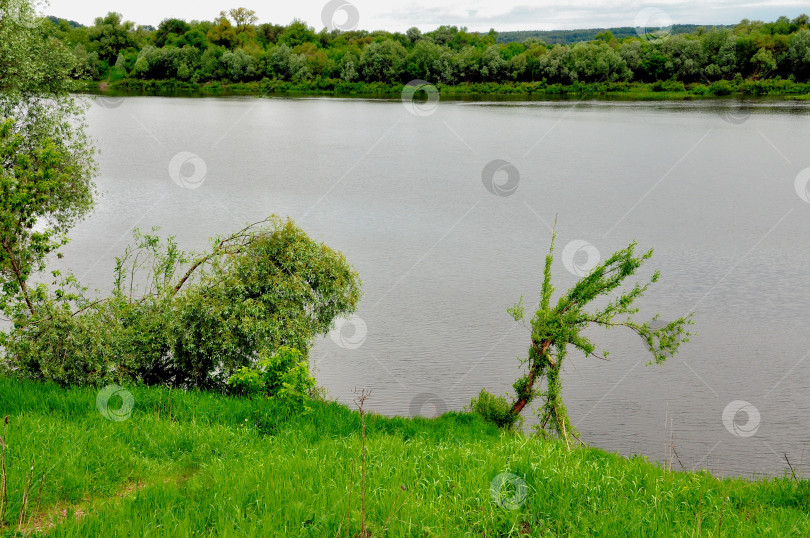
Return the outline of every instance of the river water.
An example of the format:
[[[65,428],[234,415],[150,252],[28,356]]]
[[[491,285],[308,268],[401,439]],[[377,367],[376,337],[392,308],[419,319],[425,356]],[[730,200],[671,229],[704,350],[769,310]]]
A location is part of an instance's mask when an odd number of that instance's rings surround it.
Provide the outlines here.
[[[314,238],[344,252],[362,276],[364,296],[356,316],[317,343],[311,357],[319,382],[332,397],[351,405],[353,387],[373,390],[367,406],[383,414],[414,415],[461,409],[483,388],[502,395],[519,375],[518,358],[526,354],[530,334],[505,312],[523,295],[529,311],[537,302],[553,222],[557,220],[558,246],[553,279],[558,290],[567,288],[594,262],[635,240],[656,252],[641,276],[660,268],[662,277],[640,304],[643,320],[658,312],[667,320],[694,310],[694,336],[679,355],[661,366],[650,366],[641,341],[630,332],[589,330],[589,335],[612,354],[609,363],[571,353],[564,367],[564,395],[572,421],[588,444],[627,455],[640,454],[679,469],[706,469],[730,475],[782,474],[790,463],[810,475],[810,389],[810,335],[807,330],[810,299],[810,195],[805,183],[810,177],[810,107],[796,104],[737,105],[730,102],[441,102],[414,108],[397,101],[349,99],[185,98],[132,97],[94,100],[88,114],[90,131],[100,147],[99,199],[93,215],[74,229],[63,261],[89,287],[109,291],[113,265],[136,227],[147,230],[158,225],[186,248],[204,248],[206,240],[272,214],[290,216]]]

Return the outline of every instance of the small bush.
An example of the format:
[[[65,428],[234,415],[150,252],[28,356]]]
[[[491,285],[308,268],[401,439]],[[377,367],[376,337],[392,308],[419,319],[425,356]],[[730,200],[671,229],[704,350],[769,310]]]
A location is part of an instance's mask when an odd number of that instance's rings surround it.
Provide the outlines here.
[[[719,96],[725,96],[729,95],[733,92],[733,88],[730,82],[726,80],[720,80],[713,83],[709,86],[709,91],[712,95]]]
[[[243,367],[230,377],[228,382],[233,391],[238,394],[248,396],[253,396],[262,394],[270,398],[276,398],[288,404],[297,411],[308,411],[307,401],[315,389],[315,379],[310,373],[306,356],[299,350],[282,345],[276,352],[268,355],[262,352],[256,368]]]
[[[500,428],[509,429],[513,429],[517,425],[520,415],[511,414],[511,405],[503,396],[496,396],[482,389],[478,397],[471,400],[470,408],[475,413],[479,415],[486,421]]]

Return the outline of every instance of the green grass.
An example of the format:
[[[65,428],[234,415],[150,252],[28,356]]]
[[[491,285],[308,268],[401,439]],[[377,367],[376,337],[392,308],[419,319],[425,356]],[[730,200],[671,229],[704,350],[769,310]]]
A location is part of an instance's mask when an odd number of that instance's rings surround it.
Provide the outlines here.
[[[10,415],[6,438],[10,512],[6,517],[5,535],[14,535],[26,473],[34,457],[36,478],[47,473],[38,508],[38,481],[31,488],[32,521],[50,536],[345,536],[351,484],[350,536],[360,532],[360,416],[337,403],[315,402],[309,415],[289,415],[267,400],[252,401],[202,393],[187,393],[156,388],[131,388],[136,410],[127,421],[107,421],[96,409],[96,392],[89,389],[70,389],[0,378],[0,415]],[[566,450],[564,444],[500,432],[469,413],[449,413],[435,420],[368,416],[366,517],[372,536],[718,536],[772,536],[806,536],[810,531],[810,483],[784,477],[755,482],[739,479],[720,480],[705,473],[669,472],[640,458],[627,459],[595,449]],[[494,477],[506,472],[519,476],[529,486],[525,502],[512,511],[492,501],[489,487]]]

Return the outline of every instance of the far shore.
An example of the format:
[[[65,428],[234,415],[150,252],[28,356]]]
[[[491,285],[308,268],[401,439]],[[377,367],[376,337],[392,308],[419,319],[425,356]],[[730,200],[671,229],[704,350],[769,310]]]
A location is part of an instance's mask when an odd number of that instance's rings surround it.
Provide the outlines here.
[[[444,100],[481,101],[573,100],[649,101],[723,99],[736,101],[777,102],[810,101],[810,83],[798,83],[787,80],[743,80],[685,84],[676,81],[648,83],[577,83],[569,85],[547,84],[543,82],[523,83],[468,83],[455,85],[411,83],[411,93],[418,100],[428,100],[437,96]],[[173,80],[120,79],[112,82],[77,81],[76,92],[114,97],[133,96],[174,96],[197,97],[226,96],[318,96],[399,99],[407,85],[399,84],[347,82],[333,79],[322,79],[314,81],[292,82],[266,79],[252,82],[208,82],[202,83]]]

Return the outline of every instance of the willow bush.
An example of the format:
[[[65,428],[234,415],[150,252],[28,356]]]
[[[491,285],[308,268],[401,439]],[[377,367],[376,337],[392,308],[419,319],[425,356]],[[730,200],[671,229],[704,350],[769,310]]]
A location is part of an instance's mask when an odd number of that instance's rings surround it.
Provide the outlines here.
[[[225,237],[214,238],[208,251],[190,254],[179,249],[173,238],[162,240],[155,234],[136,233],[134,242],[117,261],[112,295],[91,301],[72,276],[58,277],[55,290],[33,297],[34,314],[18,308],[13,328],[1,336],[6,370],[24,378],[53,381],[63,385],[96,385],[112,382],[133,382],[226,391],[229,378],[243,368],[259,368],[259,357],[271,357],[282,347],[294,348],[305,358],[316,336],[329,330],[336,317],[353,313],[360,298],[360,279],[342,254],[312,240],[291,221],[272,217]]]
[[[582,333],[584,329],[593,325],[608,328],[625,327],[641,337],[652,356],[652,362],[660,364],[677,352],[681,344],[688,341],[690,334],[686,328],[692,323],[691,314],[666,323],[659,323],[657,314],[650,322],[641,322],[634,318],[638,311],[634,304],[661,275],[656,271],[646,283],[636,283],[624,291],[619,291],[605,307],[588,307],[597,298],[611,295],[653,255],[652,249],[637,255],[635,242],[613,254],[595,267],[559,298],[556,305],[552,305],[553,287],[551,283],[551,271],[556,234],[554,233],[545,263],[540,305],[528,324],[531,335],[525,374],[514,383],[515,397],[510,403],[507,398],[491,395],[485,390],[471,402],[472,409],[500,427],[513,428],[518,422],[525,407],[539,397],[541,402],[537,410],[540,420],[537,428],[541,435],[557,435],[569,443],[571,438],[579,438],[567,414],[562,395],[561,368],[571,346],[587,356],[608,360],[608,351],[597,352],[595,344]],[[522,299],[508,311],[517,322],[525,322],[525,308]]]

